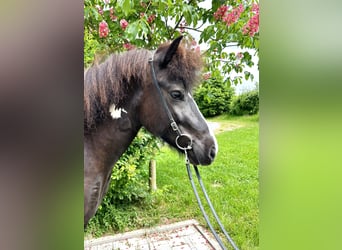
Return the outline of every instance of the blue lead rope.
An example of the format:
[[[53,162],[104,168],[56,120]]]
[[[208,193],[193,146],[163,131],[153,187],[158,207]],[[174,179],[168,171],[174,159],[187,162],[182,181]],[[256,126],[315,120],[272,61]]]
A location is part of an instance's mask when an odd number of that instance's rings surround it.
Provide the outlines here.
[[[201,201],[192,177],[192,175],[190,167],[190,163],[188,157],[187,152],[185,149],[186,165],[187,171],[191,185],[193,190],[200,209],[212,233],[222,249],[226,250],[226,248],[223,243],[221,239],[211,224],[207,214],[204,209],[203,205]],[[229,242],[233,248],[235,250],[239,250],[235,243],[234,242],[228,234],[218,217],[216,212],[212,204],[204,186],[198,169],[196,165],[193,165],[195,170],[196,175],[201,188],[207,202],[210,208],[210,209],[226,238]]]

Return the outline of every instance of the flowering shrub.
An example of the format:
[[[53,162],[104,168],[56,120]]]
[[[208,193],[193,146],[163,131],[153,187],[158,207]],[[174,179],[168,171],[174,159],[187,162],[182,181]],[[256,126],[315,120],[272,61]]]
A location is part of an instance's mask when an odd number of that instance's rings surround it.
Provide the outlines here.
[[[128,24],[128,23],[125,19],[121,19],[123,20],[120,20],[120,27],[124,30],[127,28]]]
[[[114,22],[117,21],[117,16],[114,15],[114,11],[113,7],[110,7],[110,20]]]
[[[130,50],[135,48],[135,46],[129,43],[125,43],[124,45],[123,43],[123,47],[127,50]]]
[[[203,75],[203,80],[206,81],[207,80],[211,77],[211,73],[209,72],[204,74]]]
[[[241,3],[240,5],[232,10],[232,11],[222,18],[223,21],[226,22],[227,26],[229,26],[234,23],[239,19],[241,14],[244,10],[244,8]]]
[[[108,23],[107,25],[106,21],[102,21],[101,23],[100,21],[99,28],[99,36],[100,38],[105,37],[107,37],[109,32]]]
[[[247,24],[243,27],[243,34],[248,34],[252,37],[256,33],[259,31],[259,5],[255,4],[253,4],[252,7],[252,11],[254,14],[250,19]]]
[[[225,14],[226,16],[226,14],[228,10],[228,6],[226,5],[222,5],[222,7],[221,5],[213,15],[216,20],[218,20],[222,19]]]
[[[251,63],[243,60],[235,68],[235,63],[225,57],[223,51],[228,45],[234,44],[243,48],[255,48],[258,52],[259,36],[258,38],[259,26],[259,6],[258,1],[252,0],[242,1],[229,1],[229,4],[222,4],[222,1],[212,1],[212,9],[206,9],[199,6],[196,1],[187,2],[162,0],[158,1],[142,0],[123,0],[119,1],[101,0],[84,0],[84,29],[91,35],[92,39],[96,39],[99,43],[98,51],[122,51],[129,50],[136,47],[140,48],[155,49],[161,43],[167,40],[171,40],[182,34],[186,36],[184,40],[192,41],[193,39],[189,33],[190,29],[200,33],[199,45],[206,42],[209,46],[206,51],[200,51],[199,47],[194,48],[197,52],[205,53],[210,72],[220,67],[224,74],[229,74],[231,69],[242,68]],[[207,24],[205,28],[201,28],[203,22]],[[85,57],[89,57],[86,50]]]
[[[152,23],[155,19],[156,18],[155,14],[153,14],[149,16],[147,20],[148,23]]]
[[[239,52],[236,54],[236,58],[240,60],[241,59],[243,58],[243,53]]]
[[[225,5],[220,6],[217,10],[213,15],[216,20],[220,20],[226,23],[227,27],[238,21],[241,15],[244,11],[245,10],[242,4],[240,4],[240,5],[230,10],[229,6]],[[243,27],[243,34],[247,34],[252,37],[256,33],[259,31],[259,5],[254,3],[251,8],[251,12],[254,13],[254,14]]]
[[[244,8],[242,4],[241,3],[238,7],[234,8],[230,11],[229,12],[229,7],[225,5],[222,5],[214,14],[215,19],[224,21],[227,25],[228,26],[229,26],[234,23],[239,19],[241,14],[244,10]]]

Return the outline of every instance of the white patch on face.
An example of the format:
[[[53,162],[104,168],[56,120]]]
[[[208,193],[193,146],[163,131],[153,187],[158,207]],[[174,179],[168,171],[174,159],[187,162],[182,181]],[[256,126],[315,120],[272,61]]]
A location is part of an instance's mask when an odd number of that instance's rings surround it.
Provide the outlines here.
[[[218,144],[215,136],[213,131],[208,124],[206,120],[200,111],[196,103],[189,92],[188,91],[188,96],[193,100],[196,107],[200,115],[203,119],[207,125],[209,132],[209,134],[213,137],[216,151],[216,155],[218,151]]]
[[[127,111],[125,109],[121,108],[117,109],[114,104],[112,104],[109,109],[111,116],[113,119],[117,119],[121,118],[121,112],[127,113]]]

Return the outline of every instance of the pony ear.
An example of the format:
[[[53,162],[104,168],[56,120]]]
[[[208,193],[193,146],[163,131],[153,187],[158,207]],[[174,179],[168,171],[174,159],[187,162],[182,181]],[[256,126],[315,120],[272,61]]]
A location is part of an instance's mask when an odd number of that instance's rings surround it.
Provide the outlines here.
[[[184,36],[179,36],[181,37],[176,38],[171,44],[168,49],[165,55],[163,60],[160,65],[163,68],[165,68],[169,63],[172,59],[177,50],[180,43],[183,37]]]

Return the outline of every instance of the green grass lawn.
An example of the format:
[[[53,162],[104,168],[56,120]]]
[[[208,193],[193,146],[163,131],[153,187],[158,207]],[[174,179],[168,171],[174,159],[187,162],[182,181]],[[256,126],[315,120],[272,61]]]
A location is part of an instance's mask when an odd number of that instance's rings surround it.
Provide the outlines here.
[[[257,249],[259,244],[258,235],[258,201],[259,197],[258,188],[258,140],[259,133],[258,116],[235,117],[219,116],[208,121],[219,122],[221,127],[215,131],[219,147],[218,155],[212,165],[199,168],[205,187],[221,221],[230,235],[241,250],[250,249]],[[142,203],[132,204],[126,204],[122,208],[118,208],[116,216],[120,216],[125,222],[121,231],[126,231],[189,219],[197,219],[203,226],[207,226],[199,208],[188,178],[183,156],[168,147],[164,146],[155,158],[157,165],[157,190]],[[214,227],[218,230],[218,225],[214,222]],[[210,217],[213,223],[215,219]]]
[[[223,131],[219,129],[216,135],[218,141],[219,149],[217,157],[212,165],[204,167],[199,167],[201,175],[209,196],[223,224],[228,232],[240,249],[256,249],[258,245],[258,143],[258,124],[256,116],[248,117],[237,117],[231,118],[222,116],[211,120],[210,121],[223,123],[222,127],[228,129],[228,131]],[[190,184],[188,179],[183,157],[168,147],[163,147],[160,153],[156,158],[157,164],[157,185],[163,192],[163,196],[158,207],[158,214],[163,222],[194,218],[198,220],[201,224],[206,225],[205,221],[199,209]]]

